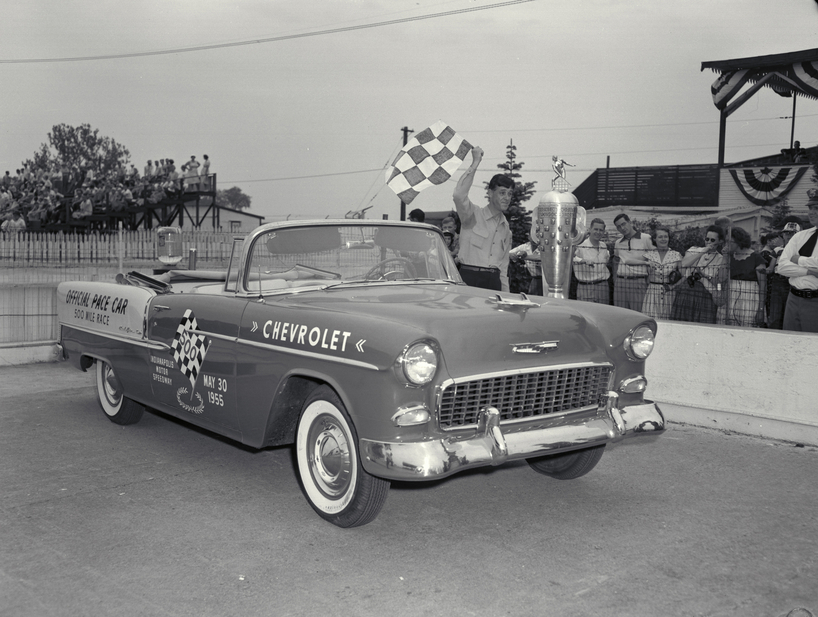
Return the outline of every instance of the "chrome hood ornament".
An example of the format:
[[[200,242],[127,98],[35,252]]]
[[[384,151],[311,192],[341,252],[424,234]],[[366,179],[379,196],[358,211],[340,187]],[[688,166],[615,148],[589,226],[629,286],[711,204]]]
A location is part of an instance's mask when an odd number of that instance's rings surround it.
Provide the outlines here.
[[[514,353],[529,354],[534,354],[546,352],[549,350],[558,348],[559,341],[545,341],[541,342],[514,343],[510,344]]]

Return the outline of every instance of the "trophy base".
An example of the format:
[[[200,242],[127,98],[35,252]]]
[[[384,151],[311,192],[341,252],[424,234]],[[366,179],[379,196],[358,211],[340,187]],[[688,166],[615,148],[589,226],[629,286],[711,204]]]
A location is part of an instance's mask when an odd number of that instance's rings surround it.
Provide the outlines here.
[[[557,178],[551,181],[553,191],[562,192],[568,192],[571,186],[569,182],[563,178]]]

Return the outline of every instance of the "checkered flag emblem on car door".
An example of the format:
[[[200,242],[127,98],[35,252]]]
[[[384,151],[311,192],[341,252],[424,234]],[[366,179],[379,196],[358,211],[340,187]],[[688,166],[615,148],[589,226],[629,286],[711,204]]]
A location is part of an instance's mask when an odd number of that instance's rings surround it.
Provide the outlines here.
[[[396,193],[403,203],[410,204],[420,191],[430,186],[442,184],[447,181],[462,163],[472,146],[443,121],[439,121],[414,136],[401,150],[392,164],[386,171],[386,183]]]
[[[209,346],[206,337],[201,334],[197,334],[198,326],[193,310],[187,309],[177,329],[171,348],[174,360],[180,369],[190,381],[193,389],[195,384]]]

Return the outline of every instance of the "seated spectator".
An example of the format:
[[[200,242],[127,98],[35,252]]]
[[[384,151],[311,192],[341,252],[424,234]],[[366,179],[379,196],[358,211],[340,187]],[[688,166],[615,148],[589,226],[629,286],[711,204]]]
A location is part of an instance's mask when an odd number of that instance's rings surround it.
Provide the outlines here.
[[[84,218],[93,214],[93,204],[90,193],[87,191],[82,195],[82,199],[80,203],[79,208],[72,213],[72,218],[75,220],[79,220]]]

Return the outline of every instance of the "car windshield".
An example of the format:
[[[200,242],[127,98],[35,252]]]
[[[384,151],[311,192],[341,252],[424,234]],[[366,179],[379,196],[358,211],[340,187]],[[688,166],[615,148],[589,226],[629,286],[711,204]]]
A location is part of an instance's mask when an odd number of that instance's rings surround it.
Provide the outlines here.
[[[460,282],[459,274],[440,233],[429,229],[404,225],[357,224],[353,225],[326,225],[288,227],[272,229],[256,238],[251,249],[245,285],[248,290],[269,291],[299,287],[369,281],[410,281],[428,279]]]

